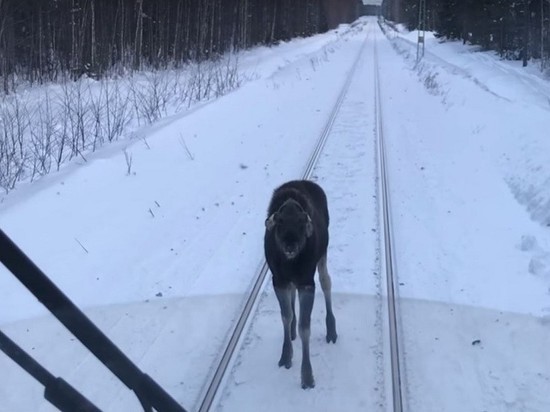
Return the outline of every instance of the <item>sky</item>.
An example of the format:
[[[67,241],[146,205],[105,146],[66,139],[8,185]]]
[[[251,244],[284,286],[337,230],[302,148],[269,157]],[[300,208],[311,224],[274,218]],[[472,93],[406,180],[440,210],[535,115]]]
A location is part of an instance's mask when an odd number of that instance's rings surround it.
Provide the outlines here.
[[[337,344],[326,344],[323,297],[318,287],[312,320],[311,359],[317,387],[304,392],[300,387],[300,340],[294,342],[294,366],[289,370],[277,368],[282,340],[281,320],[275,296],[268,280],[214,408],[221,411],[391,410],[385,286],[381,264],[377,146],[374,133],[374,72],[379,65],[384,137],[386,141],[396,268],[405,409],[418,411],[519,410],[543,411],[550,408],[547,392],[550,370],[545,354],[550,341],[550,211],[549,142],[544,131],[550,129],[549,87],[534,65],[522,70],[520,63],[502,61],[495,55],[458,42],[441,42],[428,34],[424,60],[416,64],[416,33],[387,28],[385,35],[372,17],[320,35],[244,52],[238,57],[243,86],[227,95],[174,114],[148,127],[133,125],[124,138],[35,182],[22,183],[15,191],[0,195],[0,226],[132,360],[188,409],[195,411],[262,261],[265,212],[273,190],[285,181],[300,178],[318,138],[328,126],[330,135],[311,177],[327,192],[331,221],[328,267],[332,277],[334,309],[339,337]],[[0,268],[0,328],[56,375],[64,377],[104,411],[138,410],[135,398],[40,306],[4,268]],[[42,388],[4,356],[0,354],[0,412],[53,410],[42,398]],[[350,75],[348,87],[334,121],[326,123]],[[38,99],[43,90],[33,90],[26,97]],[[130,174],[125,155],[133,158]]]

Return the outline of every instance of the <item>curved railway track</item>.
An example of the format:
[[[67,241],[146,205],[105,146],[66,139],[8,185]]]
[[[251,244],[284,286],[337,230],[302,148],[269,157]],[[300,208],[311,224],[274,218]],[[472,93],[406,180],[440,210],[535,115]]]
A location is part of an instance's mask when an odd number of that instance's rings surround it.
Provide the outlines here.
[[[380,291],[382,296],[387,296],[387,313],[388,325],[384,326],[388,331],[391,380],[391,410],[398,412],[403,410],[398,334],[398,320],[396,298],[395,264],[393,262],[393,248],[391,232],[391,213],[383,128],[383,117],[381,99],[381,91],[376,43],[376,33],[371,29],[357,55],[325,125],[308,160],[301,178],[310,179],[350,87],[351,81],[357,70],[358,64],[370,39],[373,45],[374,89],[375,124],[374,130],[377,149],[377,175],[379,199],[380,223],[382,227],[380,241],[380,249],[384,256],[381,260],[381,265],[386,276],[379,284],[386,284],[386,291]],[[227,374],[242,342],[246,330],[259,303],[259,297],[266,284],[268,269],[266,261],[262,260],[251,289],[221,357],[202,394],[198,412],[210,411],[216,405]]]

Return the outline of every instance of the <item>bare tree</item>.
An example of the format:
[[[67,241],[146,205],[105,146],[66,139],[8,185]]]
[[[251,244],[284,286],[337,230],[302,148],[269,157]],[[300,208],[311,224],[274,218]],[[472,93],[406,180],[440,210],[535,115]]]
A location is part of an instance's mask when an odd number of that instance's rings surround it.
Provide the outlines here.
[[[135,38],[134,42],[135,46],[134,57],[134,69],[138,70],[141,69],[142,44],[143,36],[143,0],[136,0],[136,23]]]
[[[326,21],[321,0],[132,0],[101,2],[95,0],[0,0],[0,186],[7,191],[12,189],[18,181],[28,178],[34,179],[76,157],[84,159],[87,153],[123,136],[129,123],[150,123],[178,109],[183,109],[199,101],[220,96],[239,86],[243,81],[235,51],[260,43],[271,43],[326,30]],[[61,82],[57,92],[46,93],[36,102],[16,93],[19,82],[40,83],[45,81]],[[120,80],[128,71],[131,77]]]

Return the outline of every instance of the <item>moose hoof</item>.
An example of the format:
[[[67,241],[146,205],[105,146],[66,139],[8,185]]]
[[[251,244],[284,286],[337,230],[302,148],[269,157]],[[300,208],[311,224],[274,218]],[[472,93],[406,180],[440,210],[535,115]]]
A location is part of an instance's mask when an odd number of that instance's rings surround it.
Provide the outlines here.
[[[301,383],[302,389],[305,389],[314,388],[315,386],[312,369],[308,359],[307,361],[302,364],[301,373]]]
[[[307,377],[302,377],[302,381],[301,385],[302,389],[311,389],[315,387],[315,383],[312,375]]]
[[[327,343],[336,343],[337,338],[336,325],[335,319],[333,315],[332,314],[328,314],[326,318],[326,328],[327,332],[326,339]]]
[[[336,343],[337,338],[337,334],[335,331],[332,333],[328,333],[326,337],[326,342],[329,343]]]
[[[287,359],[281,358],[278,363],[279,368],[280,367],[284,366],[286,369],[290,369],[292,365],[292,361],[291,358]]]
[[[280,359],[278,363],[279,367],[283,366],[287,369],[291,368],[292,364],[292,362],[293,352],[292,345],[289,340],[287,344],[286,341],[283,345],[283,348]]]

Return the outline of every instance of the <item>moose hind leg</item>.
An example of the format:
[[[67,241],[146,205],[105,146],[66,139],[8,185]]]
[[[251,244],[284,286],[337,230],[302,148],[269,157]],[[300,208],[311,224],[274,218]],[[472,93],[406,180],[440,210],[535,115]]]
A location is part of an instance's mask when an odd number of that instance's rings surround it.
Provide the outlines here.
[[[336,325],[335,318],[332,309],[331,284],[331,279],[327,267],[327,259],[326,254],[318,261],[318,269],[320,282],[323,292],[325,300],[326,308],[326,328],[327,332],[326,339],[327,343],[331,342],[336,343],[337,338]]]
[[[314,286],[307,286],[303,287],[299,287],[298,291],[300,307],[300,311],[299,332],[302,343],[302,354],[301,377],[301,385],[303,389],[313,388],[315,385],[310,359],[309,343],[310,337],[311,314],[313,306],[315,289]]]
[[[278,363],[279,367],[283,366],[288,370],[292,365],[292,361],[293,351],[291,339],[291,324],[293,320],[293,313],[291,299],[291,290],[290,285],[286,287],[275,287],[275,292],[280,306],[284,335],[282,351],[281,357]]]

